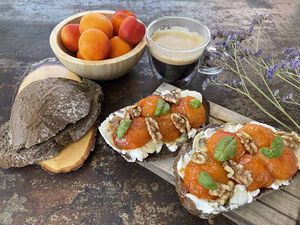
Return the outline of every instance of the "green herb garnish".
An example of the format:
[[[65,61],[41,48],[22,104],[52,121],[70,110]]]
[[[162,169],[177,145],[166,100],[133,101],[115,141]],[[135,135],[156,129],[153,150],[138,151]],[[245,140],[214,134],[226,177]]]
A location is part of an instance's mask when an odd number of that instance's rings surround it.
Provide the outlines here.
[[[194,108],[199,108],[201,105],[201,101],[198,99],[193,99],[189,102],[191,107]]]
[[[225,136],[218,142],[214,152],[214,157],[217,161],[221,161],[222,162],[234,157],[236,153],[237,147],[237,143],[234,137],[230,136]]]
[[[116,131],[116,134],[118,138],[122,138],[124,137],[132,122],[132,120],[130,119],[125,119],[121,121]]]
[[[210,175],[206,172],[200,172],[198,178],[198,182],[205,188],[210,190],[214,190],[217,189],[217,184]]]
[[[170,110],[170,105],[167,103],[165,103],[164,107],[162,109],[161,114],[165,114],[169,112]]]
[[[263,155],[269,158],[277,158],[281,156],[284,149],[284,145],[283,138],[279,136],[275,136],[277,137],[272,141],[270,149],[265,147],[260,149]]]
[[[170,106],[165,100],[161,99],[160,98],[157,102],[156,107],[154,114],[154,116],[159,116],[163,114],[167,114],[165,113],[169,112],[170,108]]]

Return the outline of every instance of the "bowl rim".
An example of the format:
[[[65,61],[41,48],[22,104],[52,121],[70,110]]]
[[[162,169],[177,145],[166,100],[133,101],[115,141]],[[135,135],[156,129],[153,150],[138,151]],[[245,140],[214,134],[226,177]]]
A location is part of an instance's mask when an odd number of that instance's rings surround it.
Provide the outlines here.
[[[121,62],[130,58],[143,51],[146,46],[146,32],[142,40],[129,52],[121,56],[110,59],[99,60],[95,61],[89,60],[85,60],[79,59],[68,54],[62,50],[58,44],[57,39],[60,32],[63,27],[71,21],[89,13],[98,13],[111,14],[111,15],[115,13],[115,11],[111,10],[89,10],[91,11],[86,11],[75,14],[66,18],[60,22],[55,26],[51,32],[49,39],[50,46],[55,55],[56,55],[74,63],[84,65],[107,65]],[[142,21],[138,19],[139,22],[143,23],[145,27],[146,27],[144,23]]]

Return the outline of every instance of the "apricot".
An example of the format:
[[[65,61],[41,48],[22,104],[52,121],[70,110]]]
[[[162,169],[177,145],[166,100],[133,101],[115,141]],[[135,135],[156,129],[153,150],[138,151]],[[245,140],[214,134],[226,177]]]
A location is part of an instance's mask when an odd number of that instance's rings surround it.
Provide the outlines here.
[[[223,129],[218,129],[211,137],[207,139],[207,147],[208,155],[213,158],[214,158],[214,155],[215,149],[218,143],[223,137],[230,136],[234,137],[237,143],[237,148],[236,153],[233,159],[235,161],[239,162],[240,159],[245,152],[244,146],[241,144],[240,140],[236,135],[235,133],[232,133],[221,130]]]
[[[130,11],[126,10],[117,10],[113,15],[111,19],[111,23],[112,21],[114,35],[118,35],[119,29],[120,26],[124,19],[128,17],[129,16],[137,17],[135,15],[135,14]]]
[[[162,100],[161,96],[155,95],[149,95],[151,96],[147,96],[147,97],[140,100],[139,103],[138,103],[141,108],[141,115],[145,117],[150,117],[154,116],[154,113],[156,109],[157,103],[161,98]]]
[[[130,150],[144,146],[145,144],[151,140],[151,138],[148,131],[145,120],[143,117],[135,117],[133,119],[129,129],[127,131],[124,137],[120,139],[115,135],[114,134],[113,138],[114,143],[118,148],[126,150]]]
[[[227,174],[226,172],[221,164],[209,158],[209,160],[204,164],[198,164],[191,161],[188,163],[185,169],[183,182],[183,186],[186,191],[200,198],[205,199],[215,199],[218,197],[210,195],[209,194],[209,190],[205,188],[199,183],[198,178],[200,172],[206,172],[212,177],[215,182],[224,184],[228,182],[230,180],[227,178]]]
[[[272,130],[263,126],[256,124],[246,124],[239,130],[242,131],[243,131],[248,134],[253,138],[253,142],[257,145],[258,148],[267,147],[269,147],[275,136]]]
[[[162,141],[167,143],[175,141],[175,140],[181,136],[181,134],[177,128],[174,125],[171,119],[171,113],[167,113],[169,114],[159,116],[155,118],[157,122],[159,127],[159,131],[161,132],[163,139],[162,137]]]
[[[107,58],[109,54],[110,48],[110,42],[105,33],[100,30],[93,28],[87,30],[82,33],[79,39],[79,47],[80,55],[81,55],[83,59],[90,60],[101,60]]]
[[[109,39],[113,36],[113,26],[110,20],[105,16],[101,14],[94,13],[90,13],[85,15],[81,18],[80,23],[79,30],[80,28],[80,33],[82,33],[86,30],[92,28],[98,29],[102,31],[106,34]]]
[[[145,34],[146,30],[144,24],[140,23],[136,18],[132,16],[127,16],[129,17],[125,18],[123,22],[121,23],[118,34],[120,38],[121,38],[127,42],[128,43],[134,45],[138,44],[143,38]]]
[[[62,43],[63,43],[64,47],[70,51],[75,52],[79,51],[78,50],[78,41],[80,36],[79,25],[77,24],[67,24],[67,25],[63,27],[60,34]]]
[[[298,164],[297,166],[298,161],[294,151],[288,148],[285,148],[282,153],[280,157],[269,158],[263,155],[263,154],[259,149],[258,156],[263,161],[264,165],[268,168],[268,170],[275,179],[286,180],[292,177],[298,170]]]
[[[187,117],[189,121],[192,128],[198,128],[205,123],[206,117],[206,112],[205,108],[203,104],[198,108],[194,108],[190,106],[190,101],[196,98],[189,96],[185,96],[187,97],[180,98],[178,103],[173,105],[172,108],[172,112],[178,113],[183,115]]]
[[[132,50],[129,44],[117,36],[116,36],[111,39],[110,38],[110,42],[111,48],[109,57],[112,58],[118,57],[127,53]]]
[[[274,179],[268,170],[265,166],[263,162],[259,157],[258,155],[253,156],[249,154],[244,154],[246,155],[243,155],[240,161],[240,164],[243,165],[244,169],[249,171],[253,180],[252,182],[247,188],[248,191],[253,191],[259,188],[266,188],[270,186],[273,183]]]

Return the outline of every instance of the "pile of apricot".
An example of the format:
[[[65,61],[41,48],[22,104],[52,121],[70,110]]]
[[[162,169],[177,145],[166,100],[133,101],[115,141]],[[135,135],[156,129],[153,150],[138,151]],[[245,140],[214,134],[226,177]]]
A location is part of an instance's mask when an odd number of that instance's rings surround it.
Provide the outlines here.
[[[127,10],[118,10],[112,15],[111,19],[100,13],[90,13],[83,16],[80,21],[80,24],[66,24],[61,31],[61,40],[65,48],[75,54],[77,58],[88,60],[100,60],[118,57],[127,53],[133,49],[144,37],[146,30],[144,24],[138,21],[134,13]]]

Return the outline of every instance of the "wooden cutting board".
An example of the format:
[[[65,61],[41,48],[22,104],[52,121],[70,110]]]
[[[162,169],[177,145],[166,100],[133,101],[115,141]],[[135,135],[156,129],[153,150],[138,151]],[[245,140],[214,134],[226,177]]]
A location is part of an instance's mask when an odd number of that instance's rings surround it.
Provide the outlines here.
[[[294,178],[294,182],[288,186],[280,190],[271,193],[249,204],[227,213],[223,214],[237,224],[246,225],[254,224],[261,225],[295,225],[300,219],[300,178],[299,174]],[[245,123],[251,121],[251,119],[211,102],[210,103],[210,113],[209,122],[220,124],[228,122]],[[140,162],[139,164],[156,174],[173,185],[175,185],[175,179],[173,171],[173,164],[176,157],[171,157],[160,160],[151,162]],[[154,92],[158,94],[163,90],[172,90],[177,87],[164,83]]]

